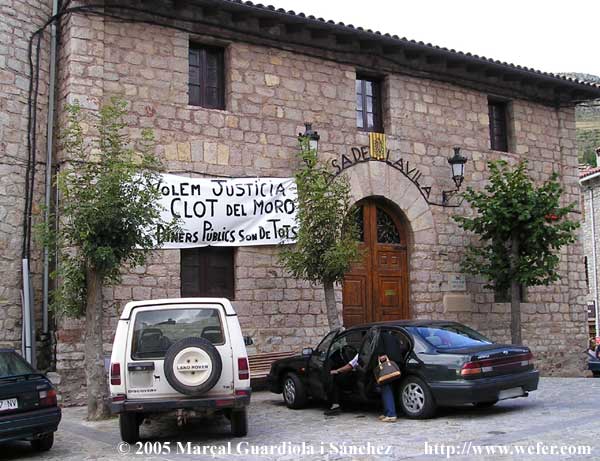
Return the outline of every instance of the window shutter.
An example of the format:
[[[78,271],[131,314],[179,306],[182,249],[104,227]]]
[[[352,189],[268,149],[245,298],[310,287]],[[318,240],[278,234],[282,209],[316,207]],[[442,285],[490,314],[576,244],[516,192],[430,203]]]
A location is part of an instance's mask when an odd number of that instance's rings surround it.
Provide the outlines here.
[[[200,82],[202,81],[200,68],[201,56],[200,57],[201,50],[190,45],[189,52],[189,104],[200,106],[201,104],[201,95]]]
[[[233,248],[225,247],[204,247],[204,248],[181,249],[181,297],[225,297],[229,299],[234,299],[234,267]]]
[[[218,248],[213,248],[207,253],[206,262],[206,281],[207,285],[206,290],[209,296],[213,296],[233,298],[234,293],[233,249],[226,247],[220,247]]]
[[[508,152],[507,128],[506,109],[506,104],[502,102],[497,102],[491,101],[488,106],[489,110],[490,147],[493,150]]]
[[[181,251],[181,297],[196,297],[201,296],[201,272],[200,259],[198,255],[197,249],[186,249]]]
[[[205,107],[212,108],[222,108],[223,79],[222,70],[222,51],[213,49],[206,51],[206,87],[205,92],[206,96],[205,103]]]
[[[190,44],[189,53],[189,104],[209,108],[220,109],[224,109],[224,50],[219,48],[207,47]]]

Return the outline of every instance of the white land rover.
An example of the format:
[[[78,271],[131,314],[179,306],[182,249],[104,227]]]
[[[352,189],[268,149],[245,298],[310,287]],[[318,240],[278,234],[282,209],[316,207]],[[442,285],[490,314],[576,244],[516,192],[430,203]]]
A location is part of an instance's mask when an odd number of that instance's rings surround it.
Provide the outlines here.
[[[237,316],[229,300],[218,298],[183,298],[133,302],[126,304],[117,326],[111,358],[110,377],[111,411],[119,415],[121,436],[124,442],[135,443],[139,438],[139,427],[144,419],[156,417],[168,413],[177,417],[178,424],[183,424],[191,416],[211,416],[221,413],[230,419],[233,436],[245,436],[247,432],[247,407],[250,401],[250,377],[246,347]]]

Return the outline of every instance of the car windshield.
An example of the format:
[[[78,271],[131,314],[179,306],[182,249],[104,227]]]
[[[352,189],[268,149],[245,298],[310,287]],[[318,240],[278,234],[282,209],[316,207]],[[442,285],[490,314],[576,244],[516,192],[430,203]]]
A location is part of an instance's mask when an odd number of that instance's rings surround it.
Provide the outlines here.
[[[22,358],[16,353],[12,351],[0,351],[0,379],[17,375],[23,375],[33,373],[37,372]]]
[[[146,359],[151,358],[158,359],[163,358],[168,348],[176,341],[189,337],[201,337],[215,344],[223,344],[224,338],[218,309],[210,308],[200,309],[177,309],[155,310],[138,312],[135,319],[132,347],[132,359]]]
[[[411,327],[407,328],[418,334],[430,344],[439,349],[443,349],[464,348],[489,344],[493,344],[490,340],[473,330],[463,325],[455,324],[448,324],[446,325],[422,326]]]

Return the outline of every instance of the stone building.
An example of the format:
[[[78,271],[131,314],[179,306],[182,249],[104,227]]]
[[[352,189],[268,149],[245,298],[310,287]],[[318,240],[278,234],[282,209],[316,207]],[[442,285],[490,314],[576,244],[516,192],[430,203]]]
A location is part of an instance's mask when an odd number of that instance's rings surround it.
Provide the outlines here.
[[[580,170],[580,179],[582,199],[582,211],[583,217],[581,226],[584,250],[585,277],[587,289],[586,302],[588,309],[589,336],[594,337],[600,336],[598,311],[600,283],[600,268],[598,263],[600,259],[598,241],[600,233],[600,148],[597,148],[597,167],[586,167]]]
[[[443,318],[466,323],[498,341],[509,341],[509,304],[497,293],[483,288],[483,280],[460,275],[460,260],[472,237],[463,233],[451,217],[471,212],[452,192],[456,189],[447,160],[457,146],[466,158],[463,186],[482,187],[487,179],[486,161],[503,158],[512,163],[527,158],[531,176],[540,182],[558,170],[565,190],[565,202],[579,201],[574,109],[576,102],[600,97],[600,87],[537,71],[331,21],[239,1],[129,1],[101,9],[84,1],[63,3],[60,15],[55,125],[64,120],[64,103],[78,100],[88,116],[113,95],[127,99],[131,111],[127,120],[132,137],[139,140],[141,128],[153,128],[167,172],[188,177],[283,178],[292,176],[297,163],[297,135],[309,121],[320,135],[319,156],[351,181],[353,199],[362,205],[365,259],[355,267],[338,293],[339,308],[347,324],[389,318]],[[245,333],[255,338],[251,352],[294,349],[314,344],[327,329],[322,288],[290,278],[279,266],[277,245],[172,249],[157,251],[148,265],[125,273],[121,285],[104,290],[106,316],[106,352],[110,350],[116,318],[126,301],[196,294],[232,296]],[[2,264],[0,343],[21,347],[21,264],[26,190],[31,190],[33,222],[40,221],[44,184],[49,83],[50,40],[47,26],[40,35],[40,74],[32,86],[33,106],[29,102],[28,38],[51,16],[51,0],[9,0],[0,7],[0,132],[0,196]],[[561,280],[551,286],[528,289],[522,309],[523,341],[533,349],[539,368],[548,375],[581,374],[586,333],[584,261],[581,243],[561,251]],[[83,320],[62,318],[50,321],[48,329],[56,337],[55,362],[65,403],[80,402],[82,395]],[[42,330],[42,251],[33,239],[30,252],[38,330]],[[70,160],[55,148],[52,168],[61,168]],[[372,140],[387,143],[383,158],[370,150]],[[38,122],[31,128],[29,108]],[[33,39],[34,63],[37,39]]]

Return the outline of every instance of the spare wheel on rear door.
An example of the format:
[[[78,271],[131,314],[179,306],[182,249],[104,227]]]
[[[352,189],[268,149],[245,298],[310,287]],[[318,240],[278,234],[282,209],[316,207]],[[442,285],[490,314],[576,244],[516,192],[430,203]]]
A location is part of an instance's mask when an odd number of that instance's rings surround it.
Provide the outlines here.
[[[166,351],[164,362],[164,370],[167,381],[176,391],[188,395],[198,395],[209,391],[217,382],[221,376],[222,364],[220,354],[212,343],[204,338],[190,337],[179,340]]]

